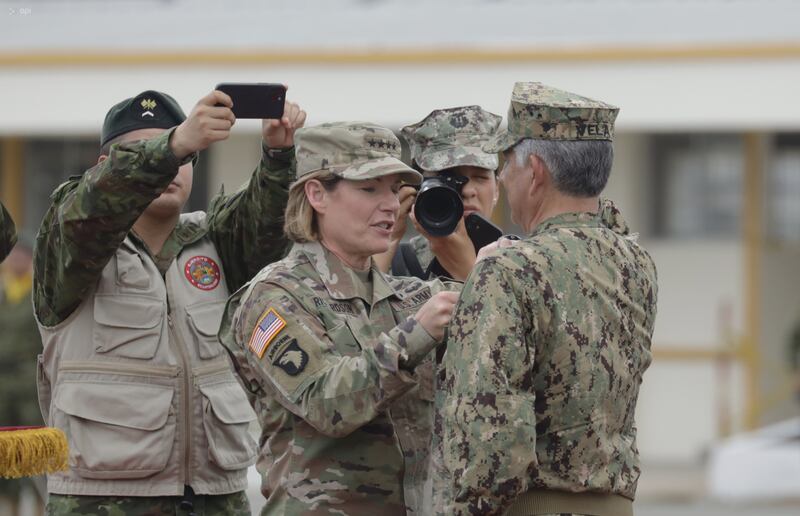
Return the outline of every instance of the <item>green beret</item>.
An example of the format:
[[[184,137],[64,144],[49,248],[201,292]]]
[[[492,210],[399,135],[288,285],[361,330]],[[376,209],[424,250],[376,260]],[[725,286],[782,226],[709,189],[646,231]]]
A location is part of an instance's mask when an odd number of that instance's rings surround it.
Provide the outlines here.
[[[178,125],[185,120],[186,116],[176,100],[167,94],[152,90],[148,90],[115,105],[108,111],[103,124],[101,136],[101,147],[117,136],[139,129],[156,128],[168,129]]]

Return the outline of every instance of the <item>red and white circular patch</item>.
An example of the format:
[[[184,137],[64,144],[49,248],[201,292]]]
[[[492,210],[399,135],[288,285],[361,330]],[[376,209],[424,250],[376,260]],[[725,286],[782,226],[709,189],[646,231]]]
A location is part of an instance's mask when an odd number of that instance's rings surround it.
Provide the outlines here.
[[[186,264],[184,270],[187,280],[194,286],[202,290],[211,290],[218,286],[221,276],[219,267],[213,259],[205,256],[196,256],[189,259]]]

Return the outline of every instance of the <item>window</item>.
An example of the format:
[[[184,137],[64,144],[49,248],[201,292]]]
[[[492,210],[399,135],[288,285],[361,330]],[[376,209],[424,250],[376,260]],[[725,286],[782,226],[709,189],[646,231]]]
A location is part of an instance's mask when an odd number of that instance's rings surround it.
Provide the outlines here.
[[[743,150],[741,138],[737,135],[659,135],[653,137],[654,168],[656,175],[654,198],[655,220],[655,231],[658,236],[682,238],[737,237],[740,231],[740,214],[742,202]]]
[[[783,242],[800,242],[800,134],[782,134],[776,136],[767,176],[767,207],[768,233],[770,237]]]

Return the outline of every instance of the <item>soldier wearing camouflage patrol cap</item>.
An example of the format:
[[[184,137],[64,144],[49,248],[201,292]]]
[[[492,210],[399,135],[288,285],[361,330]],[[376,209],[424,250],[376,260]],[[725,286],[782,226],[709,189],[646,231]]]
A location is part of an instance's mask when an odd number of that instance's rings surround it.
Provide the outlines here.
[[[256,460],[256,445],[247,430],[255,416],[216,336],[227,297],[265,265],[284,256],[288,244],[282,233],[282,217],[293,172],[293,135],[306,116],[294,103],[287,103],[282,120],[262,120],[263,157],[248,184],[232,195],[218,194],[206,212],[180,213],[191,191],[195,156],[213,143],[227,139],[235,121],[231,98],[217,90],[200,99],[187,118],[174,98],[150,89],[115,105],[108,112],[101,133],[101,150],[97,165],[57,188],[39,231],[34,258],[33,301],[44,348],[38,378],[40,407],[47,423],[63,430],[69,440],[69,471],[48,475],[48,514],[250,515],[246,496],[247,468]]]
[[[387,249],[399,208],[398,193],[401,183],[419,183],[421,175],[400,161],[400,142],[390,130],[369,123],[355,122],[326,124],[298,131],[296,136],[297,178],[290,191],[285,218],[285,232],[295,244],[287,258],[263,269],[253,280],[230,298],[219,337],[229,351],[261,422],[261,455],[257,466],[263,477],[264,515],[377,515],[428,514],[429,503],[422,499],[427,472],[433,398],[433,349],[439,344],[456,298],[455,285],[388,276],[378,271],[371,257]]]
[[[464,208],[463,218],[454,232],[445,236],[431,236],[415,222],[412,209],[417,193],[412,187],[401,190],[401,210],[389,250],[385,253],[375,257],[382,269],[397,275],[412,275],[426,279],[434,277],[446,277],[464,280],[475,262],[476,252],[464,226],[464,218],[474,212],[489,219],[497,202],[499,192],[496,177],[498,162],[497,154],[484,152],[481,147],[495,134],[502,118],[475,105],[435,110],[418,123],[404,127],[401,132],[409,144],[413,166],[426,177],[454,176],[463,182],[460,193]],[[406,218],[409,214],[419,234],[406,243],[400,243],[406,228]]]
[[[513,220],[529,234],[524,240],[497,250],[478,263],[465,284],[451,323],[443,364],[445,371],[437,408],[443,420],[442,437],[447,486],[442,512],[449,515],[522,515],[575,514],[605,516],[631,515],[639,471],[634,412],[642,375],[651,362],[650,346],[656,311],[657,286],[655,265],[612,203],[598,198],[609,177],[613,156],[611,142],[617,107],[537,83],[516,83],[512,96],[507,130],[483,148],[488,152],[503,151],[506,159],[500,177],[508,196]]]
[[[15,225],[10,215],[4,206],[0,202],[0,263],[7,256],[16,243],[16,234]]]

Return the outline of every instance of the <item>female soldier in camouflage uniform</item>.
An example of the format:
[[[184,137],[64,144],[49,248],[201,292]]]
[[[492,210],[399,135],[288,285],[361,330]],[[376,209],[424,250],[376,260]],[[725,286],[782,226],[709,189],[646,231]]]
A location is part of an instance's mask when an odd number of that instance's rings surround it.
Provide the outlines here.
[[[262,425],[259,471],[264,475],[262,489],[267,501],[262,514],[289,515],[307,514],[386,515],[426,514],[429,502],[422,500],[431,431],[433,357],[431,351],[441,340],[457,296],[438,280],[426,283],[414,278],[395,278],[384,275],[374,265],[371,256],[387,249],[399,209],[398,192],[402,180],[419,184],[420,175],[399,161],[400,144],[390,130],[364,123],[335,123],[296,132],[298,179],[290,191],[285,223],[286,234],[296,243],[287,258],[267,267],[229,300],[219,338],[230,352]]]
[[[476,253],[464,225],[464,218],[473,212],[490,219],[499,195],[496,173],[498,167],[498,154],[485,153],[481,148],[496,132],[502,118],[477,106],[464,106],[433,111],[421,121],[403,128],[401,133],[409,144],[412,163],[426,178],[441,175],[456,175],[467,179],[460,192],[464,208],[462,220],[451,235],[438,237],[429,235],[414,221],[419,234],[405,244],[400,243],[406,229],[405,216],[413,217],[412,207],[416,199],[416,191],[405,187],[401,192],[401,208],[398,222],[393,233],[389,250],[375,258],[382,270],[388,271],[391,265],[392,273],[400,275],[414,275],[422,278],[447,277],[464,280],[475,262]],[[402,246],[409,246],[412,256],[402,250]],[[417,264],[409,263],[416,258]]]

